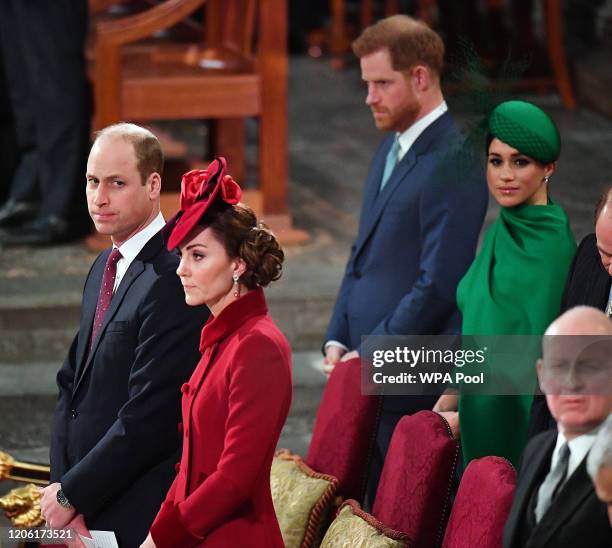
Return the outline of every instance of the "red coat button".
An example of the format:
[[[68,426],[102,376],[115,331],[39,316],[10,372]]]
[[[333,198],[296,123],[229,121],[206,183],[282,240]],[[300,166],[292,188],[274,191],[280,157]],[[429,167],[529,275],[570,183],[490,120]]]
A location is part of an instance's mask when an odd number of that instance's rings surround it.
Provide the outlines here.
[[[178,475],[178,473],[180,469],[180,462],[177,462],[175,465],[175,471]]]
[[[189,393],[190,386],[189,383],[184,383],[181,387],[181,392],[186,395],[190,394]]]
[[[178,424],[178,433],[181,434],[183,433],[183,424],[184,423],[180,422]]]

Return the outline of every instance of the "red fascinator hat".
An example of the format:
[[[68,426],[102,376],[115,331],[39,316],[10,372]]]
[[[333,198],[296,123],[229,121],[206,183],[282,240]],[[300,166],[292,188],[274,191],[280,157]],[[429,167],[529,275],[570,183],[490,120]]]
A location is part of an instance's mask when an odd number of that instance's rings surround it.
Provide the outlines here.
[[[181,184],[180,211],[166,224],[166,231],[170,233],[167,244],[168,249],[171,250],[179,246],[185,238],[195,227],[212,203],[221,202],[231,205],[237,204],[241,196],[241,189],[231,176],[226,174],[227,161],[222,157],[216,157],[205,170],[193,170],[183,175]]]

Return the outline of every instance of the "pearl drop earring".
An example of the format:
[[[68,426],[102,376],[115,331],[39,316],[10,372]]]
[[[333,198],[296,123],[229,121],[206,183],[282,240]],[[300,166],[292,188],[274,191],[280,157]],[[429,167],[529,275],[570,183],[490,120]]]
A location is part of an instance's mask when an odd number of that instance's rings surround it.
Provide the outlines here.
[[[239,291],[240,293],[240,289],[238,284],[239,276],[237,273],[234,273],[232,277],[233,279],[233,291],[234,297],[238,297],[240,296]]]

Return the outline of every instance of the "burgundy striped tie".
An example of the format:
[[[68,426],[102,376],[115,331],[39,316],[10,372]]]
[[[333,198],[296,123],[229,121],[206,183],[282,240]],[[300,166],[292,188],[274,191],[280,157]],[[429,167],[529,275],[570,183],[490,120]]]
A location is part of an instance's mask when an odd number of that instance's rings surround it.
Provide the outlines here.
[[[113,248],[107,260],[103,276],[96,308],[89,346],[89,352],[98,336],[113,295],[113,290],[116,277],[117,262],[123,257],[117,248]]]

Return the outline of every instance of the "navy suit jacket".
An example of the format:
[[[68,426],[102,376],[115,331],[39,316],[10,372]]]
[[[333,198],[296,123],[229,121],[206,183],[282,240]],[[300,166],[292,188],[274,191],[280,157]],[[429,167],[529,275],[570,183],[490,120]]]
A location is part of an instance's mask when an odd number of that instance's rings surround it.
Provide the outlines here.
[[[379,335],[425,334],[430,335],[458,333],[460,328],[460,319],[455,296],[457,284],[473,260],[481,226],[487,206],[487,193],[483,168],[463,146],[462,139],[448,111],[425,129],[395,168],[383,191],[378,192],[387,154],[395,136],[385,139],[374,156],[366,181],[358,235],[352,249],[325,340],[337,340],[352,349],[360,347],[362,337],[370,334]]]
[[[54,416],[51,446],[51,480],[60,482],[68,499],[85,518],[89,529],[115,530],[121,547],[138,546],[143,541],[175,475],[174,466],[180,455],[180,437],[176,428],[180,419],[181,385],[188,380],[199,359],[199,336],[209,313],[207,307],[190,307],[185,304],[183,289],[176,273],[179,258],[166,250],[162,236],[159,232],[145,246],[129,267],[113,297],[98,338],[89,354],[87,350],[103,272],[110,250],[103,252],[93,264],[85,284],[79,331],[58,374],[59,397]]]
[[[504,531],[504,548],[575,548],[581,546],[592,548],[609,548],[612,544],[612,531],[608,519],[606,505],[597,499],[592,482],[586,470],[586,457],[561,488],[550,507],[541,520],[528,534],[527,513],[533,511],[532,497],[543,481],[550,469],[551,460],[557,437],[557,430],[542,433],[531,440],[523,453],[514,500]]]

